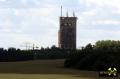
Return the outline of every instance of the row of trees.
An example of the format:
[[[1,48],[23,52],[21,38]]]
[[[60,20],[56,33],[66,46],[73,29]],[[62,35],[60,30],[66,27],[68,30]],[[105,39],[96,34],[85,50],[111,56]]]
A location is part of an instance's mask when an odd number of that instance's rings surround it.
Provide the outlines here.
[[[60,49],[55,46],[50,47],[52,48],[42,48],[39,50],[23,50],[17,49],[12,47],[7,49],[8,50],[1,48],[0,49],[0,61],[21,61],[26,60],[41,59],[62,59],[68,57],[66,56],[70,56],[69,55],[67,51],[69,50],[66,50]]]
[[[12,48],[9,48],[8,50],[1,48],[0,49],[0,61],[20,61],[33,59],[33,53],[31,51],[27,51],[14,48],[10,47]]]
[[[0,61],[22,61],[26,60],[41,59],[66,59],[64,63],[64,66],[68,68],[74,68],[88,70],[97,70],[105,68],[106,69],[105,67],[114,66],[118,68],[119,71],[120,69],[120,41],[104,40],[100,41],[97,41],[94,45],[90,44],[87,45],[78,50],[70,50],[60,49],[55,46],[53,46],[50,48],[45,48],[47,49],[41,48],[41,50],[22,50],[14,48],[9,48],[8,50],[1,48],[0,49]]]
[[[73,68],[88,70],[101,70],[106,69],[111,66],[117,67],[118,70],[120,70],[120,41],[104,40],[100,41],[98,41],[93,45],[89,44],[84,47],[80,50],[74,53],[74,55],[66,59],[65,64],[64,62],[64,66],[70,68],[68,67]]]

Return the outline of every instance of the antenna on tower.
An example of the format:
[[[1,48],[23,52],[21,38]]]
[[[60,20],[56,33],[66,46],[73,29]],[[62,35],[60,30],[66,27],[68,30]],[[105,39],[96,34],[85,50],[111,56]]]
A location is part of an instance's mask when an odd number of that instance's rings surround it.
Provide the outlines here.
[[[62,4],[61,6],[61,18],[62,16]]]
[[[68,12],[67,10],[66,16],[68,17]]]
[[[73,10],[73,17],[75,17],[75,12]]]

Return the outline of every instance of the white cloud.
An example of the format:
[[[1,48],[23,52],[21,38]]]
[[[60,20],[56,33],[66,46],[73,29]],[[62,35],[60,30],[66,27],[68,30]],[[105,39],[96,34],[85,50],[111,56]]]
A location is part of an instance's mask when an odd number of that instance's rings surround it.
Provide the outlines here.
[[[104,13],[104,11],[106,12],[106,10],[108,11],[109,9],[111,12],[113,12],[113,13],[119,13],[120,12],[120,6],[119,3],[120,3],[120,0],[79,0],[80,3],[81,3],[81,1],[82,1],[83,4],[87,6],[87,8],[91,9],[92,8],[92,9],[94,8],[94,9],[96,9],[97,11],[101,10],[102,13]],[[102,9],[102,10],[101,10]],[[114,11],[114,12],[113,12]]]
[[[49,17],[49,16],[55,10],[51,8],[31,8],[31,9],[28,9],[29,12],[29,14],[28,14],[29,16],[34,16],[35,18],[37,17]],[[35,16],[37,16],[35,17]]]
[[[4,9],[2,10],[2,14],[0,16],[4,16],[6,15],[9,17],[3,17],[3,22],[0,21],[0,27],[3,29],[0,29],[0,33],[2,33],[2,34],[8,36],[5,38],[10,39],[7,43],[9,43],[10,44],[6,47],[14,45],[18,47],[19,47],[20,44],[27,41],[30,42],[38,44],[40,46],[44,46],[44,47],[53,45],[54,44],[58,44],[56,43],[57,41],[57,31],[58,31],[57,27],[59,27],[58,22],[59,21],[55,19],[58,19],[58,15],[54,13],[58,12],[56,7],[54,8],[16,8]],[[4,42],[8,40],[4,40],[5,37],[4,37],[0,40]],[[20,23],[20,19],[22,20]],[[1,38],[2,36],[0,34],[0,36]],[[10,43],[8,42],[12,42],[12,44]],[[5,11],[5,15],[4,13]],[[7,34],[8,33],[10,34]]]
[[[120,0],[85,0],[83,1],[87,3],[85,4],[92,5],[103,6],[107,5],[108,6],[119,6]],[[82,0],[80,0],[80,1],[81,1]]]
[[[96,16],[97,13],[95,9],[91,9],[93,10],[90,10],[82,12],[83,13],[79,16],[86,17],[92,17]]]
[[[0,2],[5,2],[7,0],[0,0]]]
[[[25,5],[27,4],[27,0],[21,0],[21,2],[24,6]]]
[[[17,16],[21,15],[20,14],[19,10],[15,9],[14,12],[15,15]]]
[[[21,3],[16,3],[18,2],[14,0],[10,0],[13,2],[6,3],[4,6],[10,7],[8,8],[0,8],[0,39],[1,37],[0,41],[2,40],[3,42],[8,41],[7,43],[11,45],[14,45],[9,42],[13,42],[15,46],[16,45],[20,45],[22,42],[26,42],[27,40],[30,42],[34,42],[38,44],[40,44],[40,46],[49,46],[53,44],[57,44],[57,35],[59,27],[59,20],[60,10],[60,6],[57,1],[51,0],[53,1],[47,0],[23,0],[17,1],[19,2],[21,1]],[[120,17],[115,17],[116,13],[120,14],[120,4],[119,6],[120,1],[118,0],[79,0],[81,4],[82,5],[76,5],[79,7],[74,7],[76,3],[77,0],[74,0],[74,6],[72,0],[71,3],[67,2],[70,0],[66,0],[64,4],[63,12],[66,12],[67,7],[69,3],[70,10],[74,8],[78,16],[78,23],[77,21],[78,27],[77,31],[78,31],[77,37],[78,39],[78,46],[88,44],[86,43],[94,42],[101,39],[120,39],[119,36],[120,32],[115,30],[118,29],[118,27],[116,27],[116,29],[112,29],[113,28],[115,27],[113,25],[119,26],[120,24],[120,20],[119,22]],[[106,27],[105,26],[109,25],[109,28],[109,29]],[[11,39],[9,40],[3,40],[5,39]],[[0,0],[1,1],[7,1],[5,0]],[[15,3],[15,5],[12,4]],[[21,4],[22,2],[22,6]],[[110,29],[113,30],[109,30]],[[3,33],[3,37],[2,35]]]
[[[2,27],[1,31],[3,32],[7,32],[7,33],[12,31],[11,28],[12,24],[11,21],[7,20],[5,22],[0,24],[1,28]]]
[[[81,29],[83,30],[79,30],[79,32],[77,36],[78,36],[77,41],[78,48],[80,46],[84,46],[89,43],[90,43],[94,44],[96,41],[101,40],[119,40],[120,39],[119,35],[120,33],[119,29],[118,31],[113,30],[111,31],[112,30],[108,30],[100,29],[102,30],[98,29],[97,30],[95,29],[91,29],[93,30],[87,29],[89,30],[85,29]]]
[[[93,23],[91,24],[95,25],[99,24],[98,25],[100,24],[101,25],[107,25],[105,24],[114,25],[120,25],[120,20],[107,19],[104,19],[100,20],[93,21]]]

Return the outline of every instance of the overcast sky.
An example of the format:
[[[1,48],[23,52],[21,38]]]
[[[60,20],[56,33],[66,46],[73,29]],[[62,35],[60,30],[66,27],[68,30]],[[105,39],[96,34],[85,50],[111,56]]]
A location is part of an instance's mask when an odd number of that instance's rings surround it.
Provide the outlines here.
[[[109,40],[107,39],[114,40],[119,40],[120,38],[120,0],[0,0],[0,47],[9,48],[7,47],[12,47],[23,48],[24,44],[27,42],[32,43],[30,44],[34,43],[40,47],[42,46],[45,47],[54,45],[58,46],[58,35],[59,23],[60,9],[61,3],[63,6],[63,15],[66,16],[66,12],[68,11],[69,12],[69,16],[72,16],[72,12],[75,11],[78,18],[77,25],[77,47],[84,46],[89,43],[95,44],[94,43],[98,40]]]

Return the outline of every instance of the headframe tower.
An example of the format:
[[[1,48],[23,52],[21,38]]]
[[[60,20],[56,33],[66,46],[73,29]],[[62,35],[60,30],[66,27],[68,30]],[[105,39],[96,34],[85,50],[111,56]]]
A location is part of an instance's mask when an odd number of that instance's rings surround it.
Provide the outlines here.
[[[62,5],[61,7],[61,15],[59,19],[60,26],[58,35],[59,37],[58,38],[58,42],[59,48],[64,49],[76,49],[76,32],[77,18],[75,15],[75,13],[73,10],[73,16],[69,16],[68,14],[68,10],[65,17],[63,16],[62,11]]]

